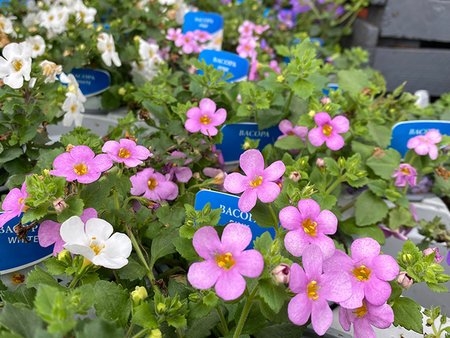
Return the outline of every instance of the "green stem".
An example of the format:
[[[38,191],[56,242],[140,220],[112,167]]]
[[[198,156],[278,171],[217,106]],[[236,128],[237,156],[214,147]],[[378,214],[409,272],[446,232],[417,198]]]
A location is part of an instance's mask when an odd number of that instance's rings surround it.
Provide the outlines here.
[[[220,304],[216,309],[218,313],[220,319],[221,325],[221,330],[220,330],[223,336],[225,336],[227,335],[229,331],[226,319],[225,318],[222,310]]]
[[[277,234],[278,234],[279,228],[279,224],[278,217],[277,217],[274,209],[272,204],[273,203],[269,204],[269,209],[274,222],[274,228]]]
[[[248,297],[238,322],[236,329],[234,333],[233,338],[239,338],[240,335],[242,331],[246,321],[251,308],[253,299],[256,295],[258,291],[258,286],[256,286]]]
[[[325,192],[326,195],[330,195],[341,183],[345,181],[345,179],[344,177],[340,177],[332,184],[329,187]]]
[[[209,179],[207,180],[202,183],[196,184],[191,186],[187,189],[188,191],[195,188],[200,188],[208,186],[214,183],[214,179]]]
[[[130,237],[132,244],[133,247],[136,252],[136,253],[142,264],[143,264],[147,271],[147,276],[150,280],[152,287],[155,287],[155,278],[151,269],[147,262],[138,242],[132,231],[127,226],[126,229],[129,237]]]
[[[284,113],[288,113],[289,111],[289,110],[293,96],[293,94],[294,94],[292,90],[291,90],[287,101],[285,106],[283,110]]]
[[[145,335],[145,334],[148,330],[149,329],[144,329],[140,331],[138,333],[132,337],[133,338],[138,338],[144,335]]]

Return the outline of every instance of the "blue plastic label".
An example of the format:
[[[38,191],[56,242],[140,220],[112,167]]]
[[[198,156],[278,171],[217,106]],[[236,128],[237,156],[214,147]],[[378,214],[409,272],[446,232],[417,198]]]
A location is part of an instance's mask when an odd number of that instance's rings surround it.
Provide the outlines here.
[[[19,224],[21,217],[16,217],[8,222],[2,227],[0,229],[0,274],[8,273],[16,271],[38,263],[52,254],[53,248],[52,246],[45,248],[40,246],[38,239],[38,225],[29,230],[26,237],[27,241],[19,239],[13,228]]]
[[[217,145],[217,149],[221,150],[225,162],[227,163],[239,161],[239,157],[245,151],[242,147],[247,137],[253,140],[259,140],[258,150],[262,150],[266,145],[275,143],[278,137],[282,135],[281,131],[279,130],[278,125],[267,129],[259,130],[257,123],[238,123],[236,124],[229,124],[222,127],[223,138],[222,143]]]
[[[199,56],[199,61],[203,60],[209,65],[213,65],[215,69],[223,71],[225,78],[230,74],[232,76],[225,81],[229,82],[235,82],[245,80],[248,74],[249,68],[249,63],[247,59],[242,58],[236,54],[228,52],[223,51],[209,50],[203,50]],[[199,72],[200,76],[202,73],[200,70]]]
[[[207,203],[210,203],[212,209],[222,209],[219,225],[224,226],[231,222],[240,223],[249,226],[252,232],[252,241],[266,232],[269,232],[274,239],[275,233],[274,228],[267,228],[261,227],[254,221],[250,212],[242,212],[238,206],[239,197],[234,195],[210,190],[202,190],[197,193],[195,201],[195,210],[202,210]],[[249,248],[253,248],[253,241],[249,246]]]
[[[339,85],[335,83],[329,83],[326,88],[323,89],[322,92],[324,95],[328,96],[330,92],[330,90],[335,91],[337,91],[339,89]]]
[[[393,128],[392,133],[391,143],[390,147],[400,152],[403,157],[408,150],[407,145],[408,140],[418,135],[422,135],[431,129],[435,129],[439,131],[442,135],[450,135],[450,121],[432,120],[419,120],[415,121],[409,121],[397,123]]]
[[[110,75],[107,71],[103,70],[84,68],[74,68],[71,72],[74,76],[78,82],[81,91],[86,97],[90,97],[101,93],[105,91],[110,87],[111,83],[111,79]]]
[[[214,34],[222,30],[224,26],[224,21],[222,16],[216,13],[198,12],[189,12],[184,16],[183,33],[192,32],[190,31],[200,30],[208,32],[210,34]]]

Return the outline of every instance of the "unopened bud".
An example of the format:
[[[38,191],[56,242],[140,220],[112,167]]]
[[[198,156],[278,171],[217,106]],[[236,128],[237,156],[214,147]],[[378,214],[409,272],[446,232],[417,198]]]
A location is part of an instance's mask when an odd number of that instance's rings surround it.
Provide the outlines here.
[[[398,275],[397,280],[398,284],[402,286],[403,288],[408,289],[412,286],[414,282],[412,278],[411,277],[407,275],[407,273],[403,271],[404,272],[400,272],[399,277]]]
[[[245,150],[247,150],[251,148],[251,146],[249,142],[247,141],[243,144],[242,148]]]
[[[403,254],[402,257],[402,261],[407,264],[410,264],[412,261],[412,255],[410,254]]]
[[[53,201],[53,206],[55,210],[58,213],[60,213],[69,206],[67,204],[62,197],[57,199]]]
[[[289,283],[290,273],[290,267],[286,264],[282,263],[276,267],[272,270],[272,274],[277,284],[287,284]]]
[[[328,97],[324,97],[319,101],[324,105],[326,105],[331,103],[331,99]]]
[[[126,88],[122,87],[120,89],[119,87],[118,93],[120,96],[124,96],[126,93]]]
[[[337,162],[339,167],[340,168],[344,168],[346,164],[346,162],[345,158],[341,157],[340,157]]]
[[[317,158],[316,161],[316,166],[320,168],[324,168],[325,166],[325,162],[323,158]]]
[[[66,147],[66,152],[70,152],[74,147],[72,144],[68,144]]]
[[[295,171],[293,171],[289,176],[289,177],[292,181],[297,182],[301,179],[301,174],[299,172]]]
[[[60,261],[64,261],[69,258],[71,257],[69,251],[65,249],[64,249],[58,253],[57,259]]]
[[[131,297],[134,305],[138,305],[149,296],[148,295],[146,288],[142,286],[136,286],[134,291],[131,292]]]
[[[432,247],[434,248],[428,248],[423,251],[423,254],[426,256],[430,255],[434,253],[435,253],[435,257],[434,258],[435,263],[440,264],[444,259],[444,257],[440,255],[439,249],[436,247]]]
[[[311,110],[308,114],[312,119],[315,115],[317,113],[313,110]]]
[[[282,83],[285,79],[286,78],[282,75],[278,75],[280,76],[277,76],[277,82]]]
[[[156,308],[158,313],[164,313],[166,309],[166,305],[163,303],[158,303]]]
[[[151,330],[151,331],[148,337],[149,338],[162,338],[163,336],[162,337],[162,332],[158,329],[155,329]]]
[[[224,178],[225,180],[226,174],[223,172],[221,172],[215,176],[214,179],[214,184],[218,185],[222,185],[224,182]]]

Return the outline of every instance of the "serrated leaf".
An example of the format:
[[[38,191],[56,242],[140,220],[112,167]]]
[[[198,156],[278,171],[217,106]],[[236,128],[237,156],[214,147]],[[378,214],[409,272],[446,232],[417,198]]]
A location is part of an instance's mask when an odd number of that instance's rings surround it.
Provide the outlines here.
[[[36,288],[41,285],[46,285],[60,289],[64,289],[64,287],[59,284],[48,272],[44,271],[41,267],[37,266],[36,265],[35,269],[29,272],[26,279],[26,286],[30,288],[36,287],[34,288]]]
[[[158,236],[152,240],[151,251],[150,268],[152,268],[158,259],[175,252],[175,248],[173,242],[175,235],[175,231],[172,229],[167,229]]]
[[[123,327],[128,323],[128,319],[131,311],[131,301],[128,292],[118,285],[112,282],[102,281],[95,283],[94,291],[95,307],[97,315],[108,321],[117,321],[118,324]]]
[[[133,258],[129,258],[128,260],[128,264],[126,265],[122,268],[116,271],[121,279],[125,279],[131,281],[143,279],[146,273],[146,269],[140,264],[135,260]]]
[[[280,311],[286,299],[286,289],[284,285],[275,285],[271,279],[264,279],[259,282],[260,289],[259,293],[267,305],[276,313]]]
[[[121,338],[125,336],[123,330],[112,323],[111,323],[100,318],[96,318],[83,326],[82,330],[75,333],[75,337],[78,338],[106,337],[111,338]]]
[[[421,306],[411,299],[406,297],[399,297],[394,303],[392,307],[394,312],[394,326],[400,326],[408,330],[412,330],[420,334],[424,333],[423,332],[423,316],[421,310]]]
[[[36,332],[44,327],[43,321],[31,310],[19,304],[15,305],[10,304],[6,303],[4,307],[0,313],[0,324],[19,336],[26,338],[34,338]]]
[[[393,176],[394,170],[398,168],[400,164],[401,156],[396,150],[392,149],[388,149],[384,151],[384,154],[377,154],[372,156],[368,159],[366,163],[374,172],[376,174],[382,178],[388,180]]]
[[[274,146],[280,149],[287,150],[295,150],[300,149],[305,147],[304,143],[299,137],[291,135],[290,135],[280,139],[275,142]]]
[[[389,146],[391,138],[391,129],[385,126],[377,124],[373,122],[369,122],[367,126],[369,133],[369,134],[374,140],[377,146],[381,147],[382,148],[386,148]]]
[[[132,324],[133,323],[147,329],[157,328],[158,324],[157,320],[149,303],[145,302],[134,308],[132,320]]]
[[[385,202],[370,191],[367,190],[360,195],[358,197],[355,204],[355,212],[356,224],[359,226],[363,226],[372,225],[382,220],[388,213],[389,209]]]

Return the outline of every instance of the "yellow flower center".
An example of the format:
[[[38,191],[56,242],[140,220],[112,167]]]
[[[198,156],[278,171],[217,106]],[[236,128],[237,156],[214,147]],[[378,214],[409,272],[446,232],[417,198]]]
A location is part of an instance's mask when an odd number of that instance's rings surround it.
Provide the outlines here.
[[[82,176],[88,173],[88,168],[85,164],[81,163],[80,163],[73,166],[74,171],[77,175]]]
[[[102,251],[105,246],[104,244],[101,245],[97,242],[96,237],[92,237],[91,240],[91,242],[89,246],[94,252],[96,256],[97,255]]]
[[[324,135],[328,137],[331,135],[333,128],[331,125],[327,124],[325,124],[322,129]]]
[[[313,221],[309,218],[302,222],[302,226],[304,230],[305,233],[310,236],[315,237],[317,234],[317,222]]]
[[[154,178],[150,178],[147,183],[148,187],[150,190],[154,190],[158,185],[158,181]]]
[[[23,204],[24,202],[24,198],[20,197],[18,201],[19,204]]]
[[[368,312],[367,307],[365,302],[363,300],[363,305],[360,307],[354,310],[353,313],[359,318],[364,317],[367,313]]]
[[[76,113],[77,107],[76,103],[75,105],[74,103],[72,106],[71,104],[70,110],[72,113]]]
[[[367,266],[361,265],[353,270],[353,275],[360,281],[365,281],[369,280],[371,274],[371,270],[366,267]]]
[[[38,44],[34,44],[33,48],[35,51],[39,51],[40,50],[40,46]]]
[[[207,125],[211,123],[211,120],[206,114],[204,115],[200,118],[200,123],[205,124],[203,125]]]
[[[400,169],[400,172],[404,174],[405,175],[411,175],[411,171],[408,169],[410,168],[404,167]]]
[[[256,176],[258,177],[254,177],[256,178],[250,182],[250,186],[253,188],[255,188],[261,185],[263,181],[263,177],[261,176]]]
[[[320,287],[319,286],[316,281],[312,280],[307,286],[307,296],[312,300],[316,300],[319,298],[318,291]]]
[[[227,252],[227,253],[219,255],[216,256],[216,262],[219,267],[224,269],[227,270],[231,269],[235,264],[236,263],[231,253],[229,252]]]
[[[130,157],[131,155],[130,151],[128,149],[124,148],[120,148],[118,154],[119,157],[122,158],[126,159]]]
[[[12,65],[15,71],[18,72],[22,69],[23,65],[23,62],[20,60],[14,60],[12,63]]]

